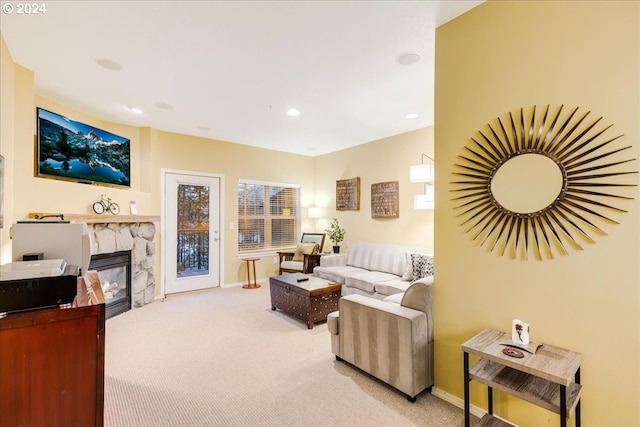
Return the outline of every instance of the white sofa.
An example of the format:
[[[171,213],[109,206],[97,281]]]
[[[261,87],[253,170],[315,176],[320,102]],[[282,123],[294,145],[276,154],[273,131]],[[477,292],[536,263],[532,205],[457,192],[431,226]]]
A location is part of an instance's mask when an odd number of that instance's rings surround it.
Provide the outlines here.
[[[383,299],[391,295],[402,293],[410,286],[413,281],[423,277],[433,275],[433,256],[423,249],[397,245],[375,243],[359,242],[351,246],[347,253],[341,254],[323,255],[320,260],[320,265],[313,270],[315,276],[337,283],[342,284],[342,296],[357,294]]]

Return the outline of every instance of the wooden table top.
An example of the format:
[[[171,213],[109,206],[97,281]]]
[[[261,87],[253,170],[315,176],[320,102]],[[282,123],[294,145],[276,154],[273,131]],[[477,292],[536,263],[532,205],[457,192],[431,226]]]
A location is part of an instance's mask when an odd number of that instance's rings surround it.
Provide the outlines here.
[[[342,285],[338,283],[334,283],[328,280],[313,276],[309,274],[293,273],[270,277],[270,281],[276,281],[283,285],[287,285],[299,288],[309,293],[310,296],[330,292],[334,292],[341,289]],[[310,280],[299,282],[296,280],[300,277],[305,277]]]
[[[546,344],[542,345],[534,355],[524,351],[524,358],[515,358],[505,355],[502,351],[506,346],[502,344],[511,342],[511,335],[495,330],[486,329],[462,344],[463,351],[485,359],[491,360],[510,367],[548,380],[559,384],[568,385],[573,382],[575,374],[580,366],[582,359],[582,354]]]

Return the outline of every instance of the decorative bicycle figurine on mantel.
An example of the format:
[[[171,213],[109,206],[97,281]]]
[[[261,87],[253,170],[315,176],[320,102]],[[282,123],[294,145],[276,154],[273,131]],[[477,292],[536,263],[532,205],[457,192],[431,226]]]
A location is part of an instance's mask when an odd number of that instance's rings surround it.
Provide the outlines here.
[[[118,204],[114,202],[104,194],[102,194],[99,201],[95,202],[93,205],[93,209],[95,213],[100,214],[104,213],[105,211],[116,215],[120,213],[120,208]]]

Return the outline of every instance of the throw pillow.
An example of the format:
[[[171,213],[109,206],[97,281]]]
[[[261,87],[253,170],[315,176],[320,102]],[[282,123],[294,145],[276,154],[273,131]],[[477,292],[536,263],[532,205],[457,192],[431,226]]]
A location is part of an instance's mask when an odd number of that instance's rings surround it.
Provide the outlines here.
[[[299,243],[296,248],[296,250],[292,259],[294,261],[303,261],[304,259],[304,255],[307,254],[312,254],[316,245],[317,244],[311,243]]]
[[[413,279],[413,273],[412,256],[413,252],[407,251],[405,253],[405,258],[404,271],[401,280],[410,281],[414,280]]]
[[[415,254],[411,254],[413,280],[417,280],[434,274],[434,261],[433,257],[428,255],[422,254],[417,254],[413,253]]]

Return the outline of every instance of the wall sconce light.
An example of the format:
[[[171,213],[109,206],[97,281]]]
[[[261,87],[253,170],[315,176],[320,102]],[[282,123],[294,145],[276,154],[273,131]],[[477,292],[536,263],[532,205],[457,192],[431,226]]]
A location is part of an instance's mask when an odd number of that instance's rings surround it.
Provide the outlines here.
[[[423,153],[421,155],[421,164],[417,165],[412,165],[410,168],[410,181],[424,183],[425,187],[425,192],[426,193],[414,196],[414,209],[419,210],[434,210],[434,190],[433,186],[434,180],[434,159]],[[432,162],[424,164],[424,159],[425,157]]]
[[[427,184],[425,184],[425,194],[414,195],[414,209],[419,210],[433,210],[435,205],[433,190],[433,187],[427,187]]]
[[[434,181],[434,160],[430,157],[423,153],[421,155],[421,164],[417,165],[412,165],[410,168],[410,182],[433,183]],[[432,161],[430,163],[424,163],[424,159],[425,157]]]

